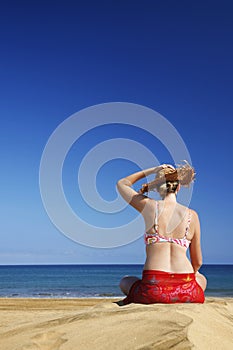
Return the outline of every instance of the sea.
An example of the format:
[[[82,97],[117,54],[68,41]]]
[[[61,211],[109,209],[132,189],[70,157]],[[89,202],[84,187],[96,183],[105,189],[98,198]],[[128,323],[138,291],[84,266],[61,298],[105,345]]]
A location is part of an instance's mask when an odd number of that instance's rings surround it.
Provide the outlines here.
[[[122,277],[126,275],[141,277],[143,265],[134,265],[129,265],[18,265],[12,266],[0,265],[0,297],[3,298],[95,298],[113,298],[111,297],[121,298],[124,296],[119,287],[119,282]],[[208,284],[205,294],[206,296],[223,297],[233,297],[233,265],[203,265],[199,271],[207,276]]]

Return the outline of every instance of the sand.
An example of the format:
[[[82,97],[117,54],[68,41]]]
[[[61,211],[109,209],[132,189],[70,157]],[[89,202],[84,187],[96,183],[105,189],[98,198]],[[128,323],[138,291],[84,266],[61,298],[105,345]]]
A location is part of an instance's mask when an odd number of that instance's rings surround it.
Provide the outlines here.
[[[208,297],[204,304],[177,304],[173,305],[157,304],[150,305],[132,304],[124,306],[120,306],[116,299],[0,299],[0,350],[105,350],[125,350],[135,349],[146,350],[157,349],[161,350],[174,349],[233,350],[233,298],[212,298]]]

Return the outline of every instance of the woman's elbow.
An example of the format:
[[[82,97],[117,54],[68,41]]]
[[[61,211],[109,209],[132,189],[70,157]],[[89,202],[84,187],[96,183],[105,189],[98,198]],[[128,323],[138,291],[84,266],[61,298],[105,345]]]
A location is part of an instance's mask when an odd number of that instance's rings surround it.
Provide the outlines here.
[[[202,254],[197,254],[197,255],[193,257],[193,261],[194,261],[196,265],[200,265],[201,267],[202,263]]]
[[[121,195],[124,193],[125,187],[124,179],[120,179],[118,182],[117,180],[116,187],[118,191]]]
[[[202,265],[202,259],[199,259],[195,261],[192,261],[192,264],[195,268],[197,271]]]
[[[191,255],[191,259],[192,265],[196,267],[198,270],[202,265],[202,255],[200,254],[199,256],[195,254],[196,255],[192,254]]]
[[[117,181],[116,186],[118,190],[119,190],[119,189],[122,185],[122,180],[124,179],[121,179]]]
[[[123,178],[117,181],[117,188],[119,188],[123,186],[129,186],[130,187],[132,185],[130,181],[125,178]]]

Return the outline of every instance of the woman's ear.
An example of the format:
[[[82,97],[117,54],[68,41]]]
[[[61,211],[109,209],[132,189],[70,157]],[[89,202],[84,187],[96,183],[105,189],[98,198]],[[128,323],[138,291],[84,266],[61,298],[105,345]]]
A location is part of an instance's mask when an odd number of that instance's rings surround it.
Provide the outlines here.
[[[178,193],[181,187],[180,182],[177,187],[177,190],[176,190]]]

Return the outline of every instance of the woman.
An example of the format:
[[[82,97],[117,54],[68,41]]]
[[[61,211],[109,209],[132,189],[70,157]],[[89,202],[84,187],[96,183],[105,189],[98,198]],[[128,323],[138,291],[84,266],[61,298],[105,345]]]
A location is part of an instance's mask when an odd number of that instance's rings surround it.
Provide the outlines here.
[[[122,291],[127,297],[123,300],[123,304],[136,303],[148,304],[157,302],[162,303],[192,302],[197,303],[203,303],[205,298],[204,293],[207,283],[206,278],[197,271],[202,264],[202,255],[200,241],[200,225],[198,215],[195,211],[188,208],[178,203],[176,198],[181,186],[188,186],[194,179],[195,173],[193,168],[186,161],[185,164],[175,168],[170,165],[164,164],[160,166],[135,173],[118,181],[117,187],[122,197],[131,205],[142,214],[146,227],[144,238],[146,246],[146,259],[143,271],[142,279],[132,276],[123,277],[120,283],[120,287]],[[138,193],[131,186],[139,180],[151,174],[156,174],[154,181],[143,185]],[[163,200],[156,201],[143,194],[156,189]],[[186,253],[188,246],[190,253],[190,260],[187,258]]]

